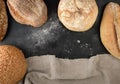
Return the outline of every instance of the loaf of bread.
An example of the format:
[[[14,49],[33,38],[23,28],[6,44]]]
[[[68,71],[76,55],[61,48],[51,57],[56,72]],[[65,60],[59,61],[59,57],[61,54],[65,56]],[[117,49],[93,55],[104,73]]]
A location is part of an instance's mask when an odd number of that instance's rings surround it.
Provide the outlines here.
[[[0,48],[0,84],[17,84],[24,76],[26,72],[27,66],[27,65],[24,55],[21,50],[20,50],[17,48],[13,46],[7,45],[1,45]]]
[[[0,40],[4,40],[3,39],[5,36],[7,30],[8,24],[8,19],[6,11],[6,7],[4,1],[5,0],[0,0]]]
[[[30,25],[34,27],[39,27],[45,23],[47,19],[47,8],[43,0],[7,0],[7,4],[10,12],[14,19],[18,22],[22,24]]]
[[[103,17],[102,20],[100,30],[100,34],[102,42],[106,49],[114,56],[120,59],[120,8],[119,4],[111,2],[106,6],[106,7],[104,11]]]
[[[60,0],[58,8],[58,15],[59,19],[63,24],[65,27],[72,31],[82,32],[83,31],[89,30],[94,24],[96,20],[98,13],[98,8],[96,3],[95,0]]]

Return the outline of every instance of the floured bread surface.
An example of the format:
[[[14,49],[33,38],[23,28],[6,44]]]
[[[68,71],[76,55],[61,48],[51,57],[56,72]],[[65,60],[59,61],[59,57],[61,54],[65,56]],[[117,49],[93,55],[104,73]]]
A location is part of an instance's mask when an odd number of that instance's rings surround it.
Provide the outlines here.
[[[30,25],[35,27],[39,27],[45,23],[47,19],[47,8],[43,0],[7,0],[7,4],[11,14],[16,21],[22,24]]]
[[[6,33],[8,25],[8,19],[6,11],[6,7],[5,6],[4,0],[0,0],[0,40],[4,40],[3,39]]]
[[[103,44],[108,51],[114,56],[120,59],[120,8],[119,4],[111,2],[106,6],[106,7],[104,11],[104,12],[101,24],[100,33],[101,39]]]
[[[96,3],[95,0],[60,0],[59,6],[58,9],[58,15],[60,20],[63,24],[64,26],[70,30],[75,31],[85,31],[91,28],[95,22],[98,14],[98,8]]]

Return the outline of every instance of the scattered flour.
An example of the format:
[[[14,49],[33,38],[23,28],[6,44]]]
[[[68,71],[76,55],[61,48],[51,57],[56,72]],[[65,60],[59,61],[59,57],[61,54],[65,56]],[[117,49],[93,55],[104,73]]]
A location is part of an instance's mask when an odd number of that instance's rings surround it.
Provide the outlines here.
[[[83,43],[79,40],[77,40],[77,42],[79,45],[79,46],[82,50],[86,50],[90,52],[89,53],[92,57],[93,53],[93,49],[90,44],[86,43]]]
[[[65,51],[67,54],[71,54],[71,51],[73,50],[69,49],[65,49]]]
[[[85,44],[80,44],[80,47],[83,48],[89,48],[89,44],[87,43],[83,43]]]
[[[51,17],[46,24],[43,24],[45,25],[40,28],[36,29],[32,31],[31,32],[30,36],[28,36],[27,40],[31,42],[30,45],[34,47],[42,47],[46,46],[49,42],[53,42],[57,40],[59,38],[60,34],[60,32],[65,32],[60,28],[63,26],[60,26],[60,23],[58,19],[56,18],[58,17]]]
[[[80,44],[80,40],[77,40],[77,43]]]

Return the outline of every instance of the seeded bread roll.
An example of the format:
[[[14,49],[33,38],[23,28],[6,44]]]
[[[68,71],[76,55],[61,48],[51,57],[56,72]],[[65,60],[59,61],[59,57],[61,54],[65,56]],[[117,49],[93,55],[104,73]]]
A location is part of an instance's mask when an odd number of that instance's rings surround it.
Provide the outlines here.
[[[4,40],[3,39],[5,36],[7,30],[8,24],[8,19],[6,11],[6,7],[4,1],[5,0],[0,0],[0,40]]]
[[[25,73],[26,73],[27,65],[24,55],[21,50],[20,50],[17,48],[13,46],[7,45],[4,45],[0,46],[0,84],[16,84],[24,77]]]
[[[103,17],[102,20],[100,30],[100,34],[102,42],[106,49],[114,56],[120,59],[120,8],[119,4],[111,2],[106,6],[106,7],[104,11]]]
[[[7,4],[10,12],[14,19],[18,22],[22,24],[30,25],[34,27],[39,27],[43,25],[46,21],[47,19],[47,8],[43,0],[7,0]]]
[[[66,28],[67,28],[72,31],[76,31],[79,32],[88,30],[92,27],[96,20],[98,13],[98,8],[96,3],[95,0],[60,0],[58,8],[58,16],[60,20]]]

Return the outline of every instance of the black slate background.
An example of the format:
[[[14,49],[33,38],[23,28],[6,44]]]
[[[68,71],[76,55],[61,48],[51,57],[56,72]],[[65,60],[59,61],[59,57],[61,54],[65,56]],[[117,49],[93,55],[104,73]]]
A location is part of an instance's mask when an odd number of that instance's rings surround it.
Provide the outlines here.
[[[100,31],[100,25],[103,13],[103,11],[107,3],[112,1],[120,4],[120,0],[98,0],[96,1],[98,5],[99,10],[99,14],[95,23],[93,27],[89,30],[85,32],[73,32],[66,29],[61,23],[58,18],[57,13],[57,9],[59,1],[60,0],[45,0],[45,2],[48,8],[48,20],[43,26],[38,28],[34,28],[30,26],[20,24],[15,21],[10,14],[7,7],[8,18],[9,20],[8,30],[6,36],[4,40],[0,42],[1,45],[6,44],[13,45],[21,49],[24,53],[26,58],[31,56],[51,54],[61,58],[72,58],[70,59],[77,58],[88,58],[95,55],[100,54],[108,53],[102,44],[100,39],[100,35],[99,29]]]

